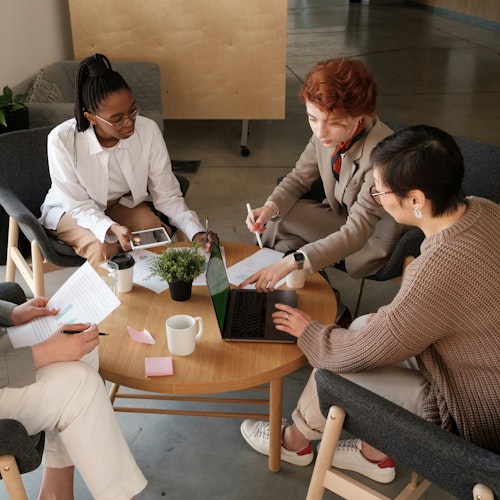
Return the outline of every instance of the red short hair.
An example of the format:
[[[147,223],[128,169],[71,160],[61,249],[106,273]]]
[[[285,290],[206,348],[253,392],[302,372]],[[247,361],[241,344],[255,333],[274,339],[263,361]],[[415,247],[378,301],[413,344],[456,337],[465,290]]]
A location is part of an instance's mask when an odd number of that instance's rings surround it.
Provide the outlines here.
[[[375,114],[377,88],[371,72],[366,65],[359,61],[344,58],[323,61],[316,64],[309,72],[303,85],[299,97],[304,102],[310,102],[327,113],[334,113],[338,116],[356,117],[362,115],[371,116]]]

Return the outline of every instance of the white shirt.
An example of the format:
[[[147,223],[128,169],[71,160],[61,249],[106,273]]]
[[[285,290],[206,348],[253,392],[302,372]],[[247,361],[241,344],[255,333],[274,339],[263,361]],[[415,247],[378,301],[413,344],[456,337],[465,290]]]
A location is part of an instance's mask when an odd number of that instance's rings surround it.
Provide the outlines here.
[[[79,225],[92,231],[101,243],[105,240],[108,229],[115,222],[103,213],[109,200],[117,198],[110,196],[110,152],[101,146],[97,139],[92,125],[84,132],[77,132],[75,119],[70,119],[53,129],[48,136],[48,159],[52,185],[41,208],[40,222],[48,229],[56,229],[60,217],[66,212],[74,218]],[[147,200],[152,200],[155,208],[167,216],[172,224],[180,229],[190,240],[197,233],[205,230],[194,211],[189,210],[182,196],[178,182],[173,173],[170,158],[162,134],[154,121],[142,116],[137,116],[135,124],[135,134],[124,140],[120,140],[113,151],[123,174],[129,186],[130,194],[120,197],[119,204],[132,208]]]

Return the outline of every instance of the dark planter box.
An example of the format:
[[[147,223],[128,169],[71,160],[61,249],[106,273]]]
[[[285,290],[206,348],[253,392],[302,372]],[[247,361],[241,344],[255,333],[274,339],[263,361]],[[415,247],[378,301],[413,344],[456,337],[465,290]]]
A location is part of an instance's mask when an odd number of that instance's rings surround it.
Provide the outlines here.
[[[24,108],[14,112],[8,113],[6,116],[7,127],[0,124],[0,134],[17,130],[28,129],[29,127],[29,108]]]

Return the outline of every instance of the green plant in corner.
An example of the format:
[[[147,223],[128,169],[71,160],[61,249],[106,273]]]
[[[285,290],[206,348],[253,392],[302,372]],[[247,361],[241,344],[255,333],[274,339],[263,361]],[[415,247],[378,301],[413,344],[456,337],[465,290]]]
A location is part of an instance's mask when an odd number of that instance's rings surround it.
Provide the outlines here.
[[[206,269],[206,258],[198,251],[200,244],[195,241],[191,247],[172,248],[168,248],[151,262],[149,266],[150,273],[148,277],[159,276],[160,279],[169,283],[180,282],[191,282]]]
[[[6,118],[9,113],[14,112],[18,110],[26,108],[23,102],[26,97],[26,94],[22,94],[14,95],[10,87],[6,86],[3,89],[3,94],[0,95],[0,124],[7,127],[7,123]]]

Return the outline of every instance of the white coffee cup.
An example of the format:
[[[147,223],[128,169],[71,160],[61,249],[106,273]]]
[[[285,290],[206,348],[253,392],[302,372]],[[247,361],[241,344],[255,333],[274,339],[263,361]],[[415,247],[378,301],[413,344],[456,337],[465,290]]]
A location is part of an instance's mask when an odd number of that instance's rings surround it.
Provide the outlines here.
[[[305,284],[306,278],[306,273],[309,272],[305,269],[299,270],[298,269],[289,273],[286,277],[286,285],[290,288],[296,289],[303,288]]]
[[[203,321],[201,317],[192,317],[188,315],[180,314],[169,317],[166,321],[166,327],[167,343],[169,351],[173,354],[181,356],[186,356],[191,354],[194,352],[196,345],[196,341],[200,339],[203,333]],[[198,332],[197,330],[196,323],[198,323]]]
[[[133,274],[135,262],[134,258],[130,254],[126,253],[120,253],[111,257],[108,262],[115,263],[118,265],[118,277],[116,289],[118,293],[122,293],[131,291],[133,286]]]

